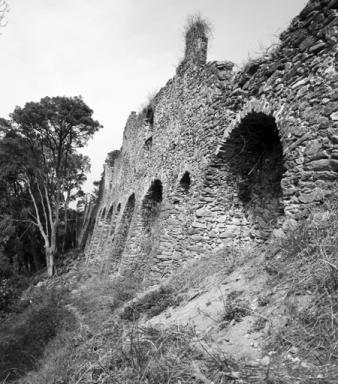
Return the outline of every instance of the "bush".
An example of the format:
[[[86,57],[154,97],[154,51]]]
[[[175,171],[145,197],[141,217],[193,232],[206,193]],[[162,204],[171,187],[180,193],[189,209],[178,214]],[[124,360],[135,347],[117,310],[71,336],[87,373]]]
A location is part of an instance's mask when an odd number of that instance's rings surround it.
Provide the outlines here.
[[[8,313],[14,309],[21,293],[27,286],[29,281],[27,277],[22,275],[17,275],[6,270],[7,271],[0,272],[0,318],[5,316]]]
[[[232,321],[236,322],[240,322],[243,317],[250,315],[251,311],[250,306],[247,300],[242,298],[237,297],[243,292],[239,291],[234,291],[229,294],[226,300],[224,308],[224,312],[222,318],[223,322],[229,323]]]
[[[61,292],[52,290],[48,291],[43,290],[39,293],[29,307],[19,314],[12,315],[0,326],[0,380],[11,380],[19,377],[28,371],[36,367],[38,359],[42,356],[46,345],[57,333],[60,328],[65,322],[70,323],[72,318],[60,303]]]

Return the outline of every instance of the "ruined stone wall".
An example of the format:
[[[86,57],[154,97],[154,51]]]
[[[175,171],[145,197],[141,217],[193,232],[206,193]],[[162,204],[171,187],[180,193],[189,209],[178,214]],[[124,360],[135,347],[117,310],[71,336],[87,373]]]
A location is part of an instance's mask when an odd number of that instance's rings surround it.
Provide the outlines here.
[[[338,171],[338,69],[337,58],[338,2],[329,0],[312,0],[281,36],[279,46],[236,72],[231,62],[203,62],[208,39],[203,38],[203,44],[191,44],[195,48],[186,50],[189,54],[179,66],[176,74],[157,94],[148,109],[137,115],[134,111],[127,121],[120,155],[111,169],[106,169],[104,194],[91,241],[87,248],[87,257],[105,259],[113,270],[123,274],[134,273],[152,283],[171,273],[187,260],[202,254],[214,252],[229,244],[257,242],[265,241],[274,229],[282,226],[288,220],[297,220],[305,216],[312,207],[319,204],[336,191]]]

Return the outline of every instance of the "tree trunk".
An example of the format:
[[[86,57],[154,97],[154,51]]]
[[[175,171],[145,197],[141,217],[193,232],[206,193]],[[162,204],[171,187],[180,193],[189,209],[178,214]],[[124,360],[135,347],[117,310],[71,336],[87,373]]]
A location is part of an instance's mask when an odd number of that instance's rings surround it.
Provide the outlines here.
[[[49,277],[53,276],[54,272],[55,272],[54,263],[54,257],[56,253],[56,239],[57,225],[58,221],[56,219],[53,224],[52,222],[51,228],[50,245],[50,246],[46,248],[46,255],[47,267],[48,275]]]
[[[68,214],[69,196],[69,192],[65,203],[64,211],[65,209],[64,216],[64,233],[62,241],[62,252],[64,255],[65,251],[68,232]]]
[[[52,247],[48,247],[46,248],[45,249],[46,256],[47,272],[48,276],[51,277],[54,275],[54,256],[55,250],[52,249]]]

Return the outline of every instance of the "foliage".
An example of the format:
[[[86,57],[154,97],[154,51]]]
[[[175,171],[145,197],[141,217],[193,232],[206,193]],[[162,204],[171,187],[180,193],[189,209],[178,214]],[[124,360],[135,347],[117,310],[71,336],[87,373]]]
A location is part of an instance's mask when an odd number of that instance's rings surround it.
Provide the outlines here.
[[[30,220],[30,212],[33,208],[28,192],[23,186],[20,179],[20,167],[17,159],[16,152],[12,151],[12,138],[8,136],[9,146],[5,151],[3,145],[6,139],[0,140],[0,239],[0,244],[3,254],[1,257],[6,257],[14,269],[24,272],[33,272],[37,270],[41,267],[41,241],[37,229],[32,224]],[[6,129],[11,126],[7,124]],[[11,161],[7,161],[10,157]]]
[[[25,275],[21,275],[16,272],[9,260],[3,253],[0,253],[0,319],[4,318],[9,313],[15,309],[15,304],[23,290],[27,287],[29,283],[29,279]]]
[[[234,322],[240,322],[243,317],[250,315],[251,311],[250,306],[247,300],[239,297],[242,292],[236,291],[232,291],[228,296],[225,303],[224,308],[224,312],[221,319],[227,323]]]
[[[105,162],[109,167],[113,167],[116,160],[120,154],[120,151],[118,150],[114,150],[110,152],[107,155]]]

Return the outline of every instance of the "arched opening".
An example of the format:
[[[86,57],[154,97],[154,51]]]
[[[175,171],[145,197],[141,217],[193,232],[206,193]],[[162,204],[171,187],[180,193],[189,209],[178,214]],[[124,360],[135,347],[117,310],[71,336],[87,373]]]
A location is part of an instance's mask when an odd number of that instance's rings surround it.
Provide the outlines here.
[[[132,194],[129,198],[124,209],[117,231],[114,238],[114,243],[113,250],[112,254],[113,262],[119,264],[121,257],[127,241],[129,230],[133,215],[135,206],[135,194]]]
[[[104,208],[102,212],[101,219],[102,220],[104,220],[106,212],[106,208]]]
[[[121,203],[119,203],[115,212],[114,217],[114,225],[111,226],[110,236],[112,236],[115,230],[115,227],[118,215],[119,215],[121,208]],[[112,240],[113,242],[113,239]]]
[[[145,142],[144,147],[146,150],[150,150],[152,147],[153,142],[153,138],[151,135]]]
[[[112,205],[109,210],[106,218],[106,223],[109,224],[112,218],[113,212],[113,205]]]
[[[160,211],[160,205],[162,201],[163,196],[163,189],[162,184],[160,180],[154,180],[151,185],[146,195],[143,200],[141,210],[143,233],[142,251],[146,254],[150,254],[154,246],[154,241],[156,237],[155,231],[156,229],[154,225],[159,215]]]
[[[142,204],[142,215],[144,222],[145,223],[150,220],[151,222],[151,217],[156,215],[157,209],[158,211],[159,204],[162,200],[162,196],[163,190],[162,184],[160,180],[156,180],[154,181],[153,181],[145,197]]]
[[[230,173],[234,176],[235,184],[237,191],[237,198],[243,207],[246,218],[260,231],[265,235],[272,229],[277,220],[283,213],[281,181],[284,172],[283,159],[283,151],[281,142],[278,133],[278,129],[274,117],[259,113],[253,112],[246,116],[232,132],[221,150],[223,160],[228,165]]]
[[[180,181],[179,186],[180,190],[185,194],[187,194],[189,191],[191,183],[191,179],[190,174],[187,170],[183,175]]]

